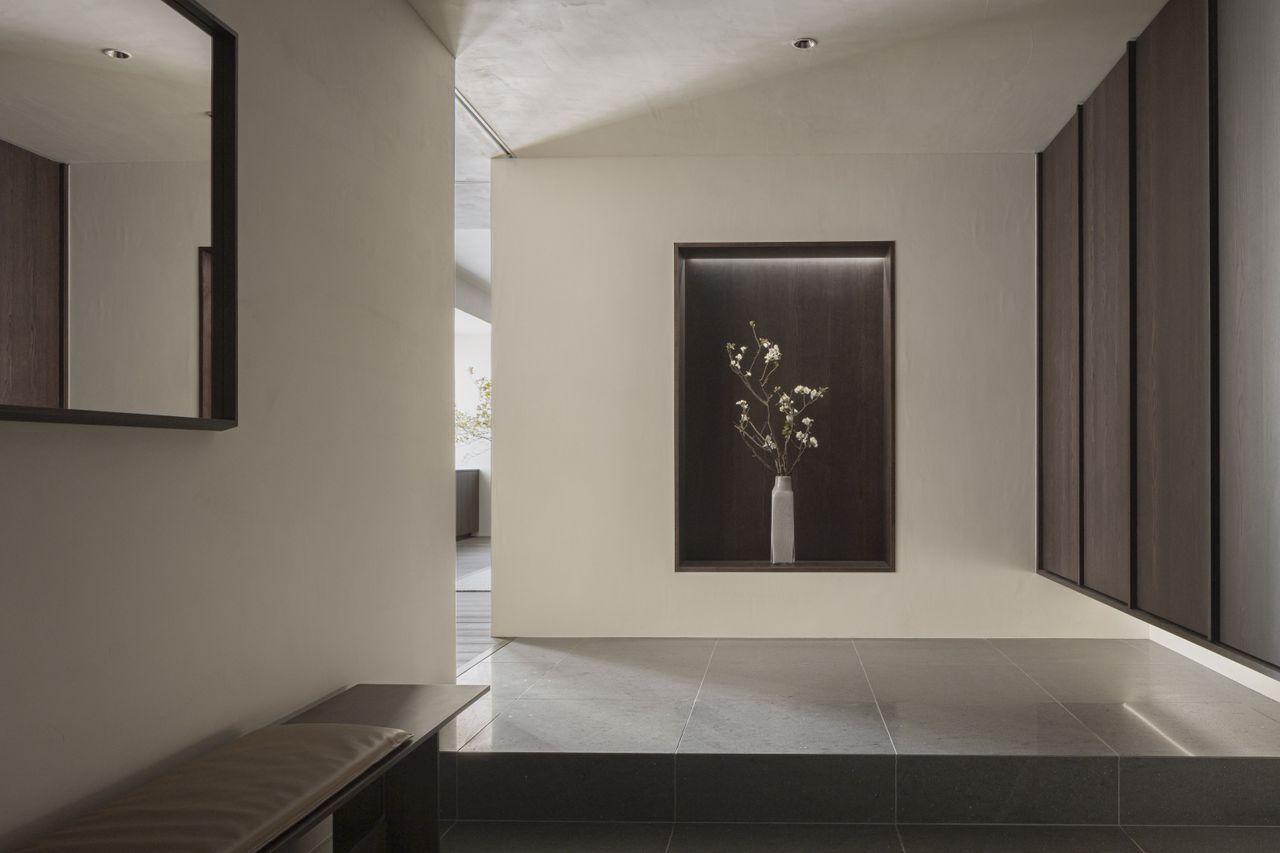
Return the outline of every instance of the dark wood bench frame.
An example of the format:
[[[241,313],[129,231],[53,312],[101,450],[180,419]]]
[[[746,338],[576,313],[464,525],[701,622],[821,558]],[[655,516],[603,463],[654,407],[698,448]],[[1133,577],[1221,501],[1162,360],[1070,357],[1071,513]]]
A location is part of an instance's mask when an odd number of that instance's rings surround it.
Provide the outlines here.
[[[266,851],[280,851],[302,838],[328,818],[333,817],[333,853],[348,853],[378,829],[379,822],[386,821],[386,850],[439,851],[439,809],[428,807],[439,800],[438,734],[428,739],[408,742],[399,747],[262,849]]]
[[[357,685],[289,719],[285,724],[326,722],[384,726],[406,730],[414,737],[383,758],[267,845],[262,851],[279,851],[302,838],[328,818],[333,817],[333,853],[349,853],[357,848],[409,853],[435,853],[440,850],[439,789],[439,729],[488,691],[487,686],[439,685]],[[444,708],[424,715],[405,708],[397,700],[421,694],[430,690],[444,699]],[[367,848],[363,847],[377,832],[385,832],[383,843]]]

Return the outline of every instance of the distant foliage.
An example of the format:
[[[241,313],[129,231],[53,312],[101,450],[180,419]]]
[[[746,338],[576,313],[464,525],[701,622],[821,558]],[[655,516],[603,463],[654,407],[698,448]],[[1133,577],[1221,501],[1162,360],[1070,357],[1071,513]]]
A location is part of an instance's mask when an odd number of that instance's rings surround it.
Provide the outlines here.
[[[469,368],[469,373],[479,395],[479,401],[474,410],[468,412],[455,408],[455,444],[462,445],[491,441],[491,403],[492,385],[489,377],[477,376],[474,368]]]

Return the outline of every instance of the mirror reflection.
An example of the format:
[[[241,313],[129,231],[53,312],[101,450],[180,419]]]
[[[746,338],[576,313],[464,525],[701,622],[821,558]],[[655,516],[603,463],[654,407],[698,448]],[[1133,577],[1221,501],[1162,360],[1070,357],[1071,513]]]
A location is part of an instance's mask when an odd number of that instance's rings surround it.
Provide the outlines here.
[[[0,10],[0,405],[210,417],[211,205],[210,190],[212,37],[161,0],[2,0]]]

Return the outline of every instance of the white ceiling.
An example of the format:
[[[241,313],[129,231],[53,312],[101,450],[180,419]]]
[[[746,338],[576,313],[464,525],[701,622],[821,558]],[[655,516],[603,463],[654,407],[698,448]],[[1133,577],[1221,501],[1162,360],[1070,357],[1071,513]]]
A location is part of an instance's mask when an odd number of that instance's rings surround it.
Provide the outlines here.
[[[0,138],[60,162],[204,161],[209,159],[210,123],[211,38],[160,0],[0,0]],[[129,61],[112,60],[100,52],[105,48],[119,48],[134,54]]]
[[[502,149],[481,129],[479,125],[461,105],[455,101],[455,229],[488,229],[490,219],[490,159],[504,155]]]
[[[1165,0],[410,0],[457,56],[456,83],[520,156],[558,156],[693,154],[1034,151],[1042,147],[1123,53],[1125,42],[1139,33]],[[789,42],[800,35],[819,38],[817,50],[797,51]]]

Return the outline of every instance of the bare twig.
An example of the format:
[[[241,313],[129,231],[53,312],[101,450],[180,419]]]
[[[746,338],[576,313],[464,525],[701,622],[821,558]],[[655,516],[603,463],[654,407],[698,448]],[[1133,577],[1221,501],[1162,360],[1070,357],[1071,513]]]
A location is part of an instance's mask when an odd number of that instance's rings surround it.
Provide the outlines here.
[[[755,458],[777,475],[789,475],[807,451],[818,444],[813,432],[813,418],[802,417],[807,409],[827,394],[828,387],[811,388],[801,385],[796,386],[792,395],[784,392],[779,385],[770,389],[769,383],[780,367],[782,358],[781,348],[769,338],[759,336],[755,321],[750,321],[750,326],[755,348],[750,361],[744,370],[742,363],[748,350],[747,346],[735,347],[733,343],[726,344],[730,369],[742,382],[751,399],[763,407],[763,420],[759,423],[751,417],[752,402],[745,400],[739,401],[739,420],[734,426]],[[773,421],[774,409],[783,417],[780,442]]]

